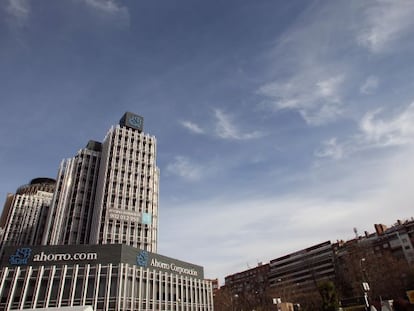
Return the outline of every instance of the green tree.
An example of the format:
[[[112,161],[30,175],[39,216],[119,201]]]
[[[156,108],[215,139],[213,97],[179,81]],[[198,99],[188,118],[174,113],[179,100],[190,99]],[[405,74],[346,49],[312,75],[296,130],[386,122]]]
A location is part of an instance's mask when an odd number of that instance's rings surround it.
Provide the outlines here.
[[[321,310],[324,311],[335,311],[338,309],[339,305],[337,292],[334,283],[331,281],[326,281],[319,284],[318,285],[318,289],[322,299],[322,303]]]

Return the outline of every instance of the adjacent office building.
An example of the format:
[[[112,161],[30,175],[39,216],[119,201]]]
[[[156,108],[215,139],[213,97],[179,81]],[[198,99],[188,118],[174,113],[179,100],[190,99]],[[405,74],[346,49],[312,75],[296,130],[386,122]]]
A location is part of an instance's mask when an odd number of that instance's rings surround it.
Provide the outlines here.
[[[44,230],[43,230],[55,187],[55,180],[48,178],[36,178],[29,183],[18,188],[15,194],[8,194],[0,220],[0,228],[2,228],[2,236],[0,240],[0,253],[4,246],[11,245],[37,245],[41,243]]]
[[[5,248],[1,259],[0,282],[0,310],[71,307],[78,306],[90,306],[95,310],[213,310],[212,281],[205,280],[202,267],[157,254],[159,170],[156,164],[156,138],[143,132],[143,117],[127,112],[116,126],[111,128],[102,142],[91,141],[72,158],[62,161],[58,172],[55,191],[49,195],[47,208],[40,210],[48,212],[42,218],[42,238],[33,242],[24,240]]]
[[[95,200],[96,186],[98,178],[100,158],[101,158],[101,143],[90,141],[85,147],[79,151],[74,158],[63,160],[60,166],[57,177],[56,189],[43,238],[43,244],[59,245],[62,244],[89,244],[93,209]]]

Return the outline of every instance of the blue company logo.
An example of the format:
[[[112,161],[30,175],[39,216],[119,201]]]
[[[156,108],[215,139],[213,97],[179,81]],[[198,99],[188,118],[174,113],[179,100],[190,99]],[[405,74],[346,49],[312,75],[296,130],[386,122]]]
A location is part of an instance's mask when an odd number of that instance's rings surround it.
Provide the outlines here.
[[[139,127],[142,125],[142,119],[140,117],[136,116],[132,116],[129,120],[129,123],[134,126]]]
[[[27,265],[29,257],[30,257],[32,250],[31,248],[21,248],[17,249],[15,254],[10,256],[9,259],[9,263],[12,265]]]
[[[137,260],[136,261],[138,266],[145,267],[147,267],[148,264],[149,254],[147,251],[143,250],[142,250],[138,253],[137,258]]]

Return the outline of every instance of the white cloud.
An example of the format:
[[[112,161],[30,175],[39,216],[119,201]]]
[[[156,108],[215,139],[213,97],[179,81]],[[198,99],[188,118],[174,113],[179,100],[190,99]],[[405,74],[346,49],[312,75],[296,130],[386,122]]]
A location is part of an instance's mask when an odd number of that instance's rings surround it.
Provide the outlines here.
[[[380,205],[394,208],[400,211],[400,218],[414,216],[412,213],[412,209],[414,200],[414,193],[412,190],[412,177],[414,174],[414,165],[412,160],[414,157],[414,148],[412,145],[407,147],[400,153],[389,161],[389,163],[386,167],[387,177],[388,181],[387,185],[377,199],[376,199]]]
[[[29,16],[30,14],[30,4],[28,0],[9,0],[6,9],[7,13],[12,17],[13,17],[13,22],[18,24],[18,26],[22,26],[26,24]]]
[[[385,118],[381,118],[381,108],[367,113],[362,117],[359,123],[359,132],[353,136],[339,143],[336,137],[322,142],[323,146],[314,153],[319,157],[326,157],[334,159],[340,159],[353,153],[374,148],[382,148],[396,146],[408,146],[414,144],[414,102],[398,114],[392,117]]]
[[[347,88],[352,82],[352,77],[354,69],[350,61],[349,54],[343,51],[349,51],[349,43],[353,38],[353,33],[349,29],[350,19],[353,13],[348,4],[342,3],[324,2],[314,6],[309,6],[302,14],[297,22],[288,27],[285,32],[277,37],[274,48],[267,53],[266,58],[268,65],[267,75],[274,78],[269,78],[258,88],[257,93],[265,97],[261,104],[276,111],[287,109],[297,111],[308,125],[319,125],[329,123],[343,116],[344,112],[344,104]]]
[[[207,132],[197,124],[193,122],[189,121],[181,121],[180,124],[185,128],[196,134],[206,134],[213,135],[219,138],[229,140],[247,140],[259,138],[264,135],[261,131],[256,131],[248,132],[244,130],[239,128],[236,124],[232,116],[226,113],[220,109],[213,109],[213,119],[211,128],[214,128],[214,131]]]
[[[204,132],[204,130],[197,124],[190,121],[180,121],[181,125],[189,130],[194,133],[199,134],[203,134]]]
[[[191,181],[195,181],[201,179],[203,171],[202,167],[197,165],[189,160],[188,158],[181,156],[176,156],[173,162],[167,165],[166,170],[168,173],[176,175],[181,177],[186,180]]]
[[[257,131],[249,132],[242,132],[232,121],[230,116],[219,109],[215,109],[214,114],[216,121],[215,128],[217,136],[223,139],[246,140],[258,138],[263,136],[263,133]]]
[[[414,103],[412,103],[403,111],[398,115],[389,119],[381,119],[377,116],[381,113],[381,110],[377,110],[367,113],[362,119],[360,123],[360,127],[365,141],[373,146],[384,147],[382,146],[403,145],[414,143]]]
[[[124,24],[129,22],[129,14],[128,10],[125,6],[121,5],[114,0],[77,0],[85,3],[89,7],[98,12],[102,16],[110,17]],[[21,27],[27,24],[31,12],[30,1],[28,0],[8,0],[5,9],[9,16],[11,17],[10,22],[14,25]]]
[[[364,11],[365,15],[361,27],[358,32],[357,37],[358,43],[373,52],[381,52],[393,46],[392,43],[401,38],[414,27],[414,2],[410,0],[403,0],[399,1],[389,0],[381,0],[370,2],[368,8]]]
[[[286,109],[290,109],[297,110],[308,124],[315,125],[319,125],[334,120],[342,113],[341,86],[344,81],[344,74],[338,74],[328,77],[326,73],[321,73],[311,70],[304,70],[286,82],[273,82],[265,84],[259,88],[258,93],[266,97],[271,108],[275,110]]]
[[[316,94],[323,98],[327,99],[333,102],[339,102],[338,93],[339,87],[342,82],[343,82],[344,78],[341,74],[338,76],[330,77],[330,78],[320,81],[319,80],[316,84],[317,87]]]
[[[319,157],[327,157],[335,159],[341,159],[344,155],[343,145],[337,143],[337,138],[332,138],[328,140],[327,140],[322,143],[323,147],[319,150],[316,151],[315,155]]]
[[[126,9],[121,7],[113,0],[84,0],[86,4],[96,9],[110,14],[114,14],[118,13],[123,10],[125,10]]]
[[[123,2],[118,2],[115,0],[82,0],[84,3],[98,13],[103,17],[111,18],[111,20],[116,19],[118,23],[125,24],[129,24],[129,12],[126,6],[119,4]]]
[[[360,91],[362,94],[366,94],[366,95],[374,93],[374,91],[378,88],[379,80],[376,76],[369,76],[360,87]]]
[[[373,76],[369,77],[355,89],[355,82],[362,72],[375,63],[378,59],[366,58],[366,50],[355,48],[362,46],[370,51],[379,52],[397,48],[401,51],[409,45],[413,46],[414,12],[414,2],[410,0],[380,0],[368,2],[353,1],[341,2],[324,2],[308,8],[297,22],[276,38],[274,48],[267,53],[266,58],[268,64],[267,77],[266,82],[259,87],[257,93],[265,97],[261,104],[276,110],[287,109],[297,111],[309,125],[319,125],[334,121],[345,116],[345,114],[360,109],[353,98],[358,91],[362,94],[372,94],[377,91],[379,84],[384,78]]]

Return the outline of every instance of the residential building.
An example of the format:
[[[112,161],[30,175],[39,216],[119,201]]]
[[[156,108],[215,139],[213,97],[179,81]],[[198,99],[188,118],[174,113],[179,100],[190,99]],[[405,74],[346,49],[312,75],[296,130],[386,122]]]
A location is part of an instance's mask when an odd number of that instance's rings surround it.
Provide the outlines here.
[[[397,258],[406,260],[408,264],[413,265],[414,263],[414,219],[402,221],[398,220],[392,227],[388,228],[382,224],[376,224],[374,225],[376,232],[376,239],[373,245],[375,252],[384,251],[390,252],[393,256]]]
[[[251,295],[259,291],[265,293],[261,307],[265,306],[269,300],[280,307],[283,302],[293,302],[294,306],[321,298],[317,287],[325,281],[332,281],[340,294],[340,299],[343,307],[360,305],[364,309],[367,302],[368,293],[374,297],[381,297],[390,299],[404,295],[406,290],[411,288],[409,274],[412,269],[414,254],[413,248],[414,242],[414,219],[399,221],[389,228],[382,224],[375,224],[375,233],[366,232],[361,237],[355,228],[355,238],[345,241],[338,241],[334,243],[326,241],[272,260],[262,272],[266,280],[264,283],[257,282],[257,275],[261,274],[257,267],[233,274],[225,277],[225,285],[219,289],[221,305],[226,305],[251,306]]]
[[[269,284],[268,280],[269,268],[269,264],[259,263],[256,267],[230,275],[225,277],[225,284],[223,288],[230,295],[232,304],[237,310],[246,308],[251,309],[259,308],[264,306],[271,307],[273,302],[269,298]]]
[[[336,245],[329,241],[327,241],[295,252],[270,261],[269,281],[270,285],[284,301],[292,301],[303,293],[316,290],[318,282],[330,280],[335,280],[335,251]]]
[[[269,267],[269,263],[265,264],[260,263],[256,267],[240,272],[231,275],[225,276],[225,285],[227,289],[234,294],[240,294],[246,291],[263,292],[267,289],[269,285],[268,281]]]

